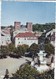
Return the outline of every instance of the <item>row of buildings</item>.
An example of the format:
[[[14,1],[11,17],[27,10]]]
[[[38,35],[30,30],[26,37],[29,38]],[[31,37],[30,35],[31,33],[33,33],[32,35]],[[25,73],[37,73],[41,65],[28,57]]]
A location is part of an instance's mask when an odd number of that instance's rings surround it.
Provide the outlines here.
[[[12,30],[12,35],[11,32],[11,28],[10,27],[6,27],[2,29],[1,30],[1,44],[2,46],[6,46],[12,42],[14,39],[15,47],[16,47],[23,44],[29,45],[29,46],[34,43],[38,44],[38,39],[42,34],[42,32],[37,32],[39,31],[33,32],[32,22],[27,22],[26,25],[21,25],[21,22],[14,22],[14,26]],[[50,33],[53,39],[52,41],[54,41],[54,36],[55,38],[54,33],[54,29],[52,33],[52,31],[48,34],[47,32],[46,36],[48,36]],[[12,40],[11,38],[12,36]]]

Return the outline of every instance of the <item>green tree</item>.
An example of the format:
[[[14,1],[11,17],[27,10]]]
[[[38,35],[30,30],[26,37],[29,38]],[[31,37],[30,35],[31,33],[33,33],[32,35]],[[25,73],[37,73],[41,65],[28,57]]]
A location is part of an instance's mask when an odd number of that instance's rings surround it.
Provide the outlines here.
[[[39,31],[43,32],[44,30],[48,31],[49,30],[55,29],[55,23],[48,23],[44,24],[33,24],[33,31]]]
[[[24,53],[28,51],[29,47],[28,45],[24,44],[22,46],[24,49]]]
[[[40,73],[34,68],[27,64],[25,65],[21,68],[19,68],[19,71],[18,69],[14,75],[13,73],[13,78],[11,79],[54,79],[54,69],[49,71],[46,71],[42,73]]]
[[[17,48],[21,55],[24,55],[24,49],[21,45],[17,47]]]
[[[36,54],[37,53],[39,49],[37,44],[34,43],[30,46],[29,51],[30,51],[34,54]]]
[[[18,53],[21,53],[19,54],[24,55],[27,50],[29,47],[30,46],[23,44],[25,45],[21,45],[17,47]]]
[[[15,48],[13,52],[15,54],[19,56],[21,56],[22,55],[21,50],[20,50],[17,48]]]
[[[48,43],[49,44],[45,44],[45,53],[46,51],[48,55],[53,54],[54,54],[55,50],[54,46],[52,44]]]
[[[9,50],[8,52],[8,47],[6,46],[1,46],[1,50],[0,50],[2,54],[8,54]]]
[[[15,45],[12,43],[11,42],[8,46],[8,48],[9,52],[13,52],[15,48]]]
[[[33,77],[39,73],[35,70],[37,69],[32,68],[31,66],[26,64],[25,66],[24,66],[18,70],[17,71],[14,75],[14,76],[18,76],[19,79],[36,79]]]

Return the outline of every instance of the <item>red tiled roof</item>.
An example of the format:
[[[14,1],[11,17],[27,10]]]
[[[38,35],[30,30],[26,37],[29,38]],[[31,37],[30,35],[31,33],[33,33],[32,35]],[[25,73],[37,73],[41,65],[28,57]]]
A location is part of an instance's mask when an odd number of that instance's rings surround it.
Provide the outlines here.
[[[6,34],[10,34],[10,29],[8,28],[6,28],[1,31]]]
[[[36,37],[34,33],[30,32],[26,32],[24,33],[20,33],[15,36],[17,37]]]
[[[10,30],[8,29],[6,30],[2,30],[2,32],[4,32],[6,34],[10,34]]]
[[[8,31],[2,31],[6,34],[10,34],[10,32]]]

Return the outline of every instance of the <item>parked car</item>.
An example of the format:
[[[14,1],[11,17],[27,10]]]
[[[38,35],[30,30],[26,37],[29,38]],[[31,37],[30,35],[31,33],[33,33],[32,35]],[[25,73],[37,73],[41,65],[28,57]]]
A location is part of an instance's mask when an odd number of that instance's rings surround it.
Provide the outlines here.
[[[25,57],[32,57],[33,55],[33,53],[31,52],[26,52],[25,55]]]

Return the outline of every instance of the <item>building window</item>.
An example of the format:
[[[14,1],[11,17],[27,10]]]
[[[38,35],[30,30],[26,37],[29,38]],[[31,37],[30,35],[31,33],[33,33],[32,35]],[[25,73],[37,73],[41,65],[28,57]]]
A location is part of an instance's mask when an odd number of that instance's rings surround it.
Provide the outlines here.
[[[18,39],[19,41],[19,38]]]
[[[25,39],[26,41],[26,38]]]
[[[20,43],[20,42],[19,41],[19,43]]]

